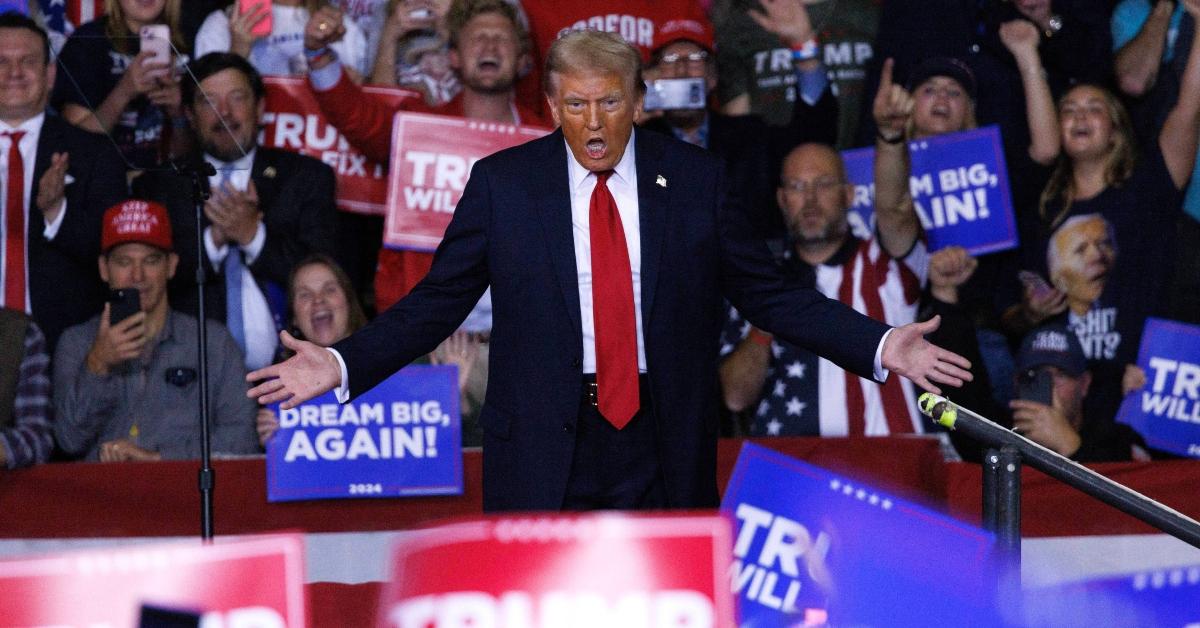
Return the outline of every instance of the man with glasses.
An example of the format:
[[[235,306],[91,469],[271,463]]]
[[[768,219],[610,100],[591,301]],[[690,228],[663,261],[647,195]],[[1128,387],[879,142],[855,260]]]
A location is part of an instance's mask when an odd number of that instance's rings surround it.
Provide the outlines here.
[[[724,159],[731,190],[746,200],[746,208],[753,225],[768,237],[782,237],[784,225],[775,206],[773,192],[782,159],[790,149],[804,142],[833,142],[836,137],[838,105],[830,90],[819,58],[797,63],[796,72],[814,79],[805,83],[804,97],[794,100],[791,124],[770,130],[758,115],[725,115],[718,110],[709,95],[717,88],[718,74],[712,29],[705,19],[674,19],[661,25],[656,33],[646,77],[650,91],[660,87],[667,98],[647,100],[647,116],[654,116],[642,126],[648,129],[670,134],[679,139],[708,149]],[[694,82],[688,87],[701,86],[702,99],[685,103],[673,102],[672,97],[689,79]]]
[[[862,240],[851,233],[848,214],[855,188],[848,182],[840,154],[830,145],[804,143],[786,157],[776,197],[788,229],[786,246],[781,256],[785,268],[807,285],[877,320],[893,325],[911,324],[916,318],[918,301],[928,274],[928,254],[913,207],[906,196],[893,204],[876,206],[876,231],[872,237]],[[916,391],[910,382],[893,379],[881,384],[850,375],[823,358],[752,327],[733,309],[722,338],[720,376],[726,404],[731,411],[748,415],[745,427],[751,435],[878,436],[901,433],[921,433],[932,428],[915,407]],[[909,104],[884,100],[878,119],[901,125]],[[903,151],[880,151],[877,160],[904,159]]]

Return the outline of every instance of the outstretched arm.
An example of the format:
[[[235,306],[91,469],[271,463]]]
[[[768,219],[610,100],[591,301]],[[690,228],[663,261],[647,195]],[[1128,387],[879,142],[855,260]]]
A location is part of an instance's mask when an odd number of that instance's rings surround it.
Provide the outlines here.
[[[920,234],[920,227],[909,190],[910,160],[906,131],[914,104],[912,97],[905,89],[892,81],[893,59],[884,61],[880,86],[873,103],[873,116],[878,128],[874,166],[875,190],[875,210],[879,242],[891,257],[899,258],[909,253]]]
[[[1200,124],[1200,29],[1196,29],[1181,82],[1178,99],[1165,121],[1158,140],[1164,161],[1177,188],[1183,188],[1190,176],[1194,165]],[[1200,0],[1182,0],[1186,10],[1193,20],[1200,21]]]
[[[893,329],[883,340],[882,357],[883,367],[913,381],[918,386],[936,394],[941,394],[941,390],[934,382],[959,388],[964,382],[972,380],[970,361],[957,354],[938,347],[927,341],[924,336],[936,330],[940,324],[940,317],[935,317],[923,323],[913,323]]]
[[[1019,19],[1002,24],[999,30],[1000,38],[1017,62],[1025,94],[1026,112],[1030,136],[1029,156],[1037,164],[1048,165],[1056,159],[1060,150],[1060,138],[1057,114],[1038,50],[1040,35],[1036,26],[1030,21]]]
[[[265,405],[281,402],[281,409],[291,409],[306,401],[344,384],[339,363],[332,351],[310,342],[295,339],[286,330],[280,333],[281,344],[296,353],[286,361],[251,372],[246,377],[247,382],[262,382],[249,390],[247,395],[258,400],[258,404]]]

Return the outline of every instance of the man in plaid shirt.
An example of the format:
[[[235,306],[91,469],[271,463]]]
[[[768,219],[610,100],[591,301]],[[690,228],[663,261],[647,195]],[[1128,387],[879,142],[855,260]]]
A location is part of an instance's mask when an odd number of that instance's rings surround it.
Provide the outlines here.
[[[23,313],[7,309],[0,309],[0,463],[10,470],[48,461],[53,445],[52,428],[50,421],[50,386],[49,363],[45,338],[37,326]]]

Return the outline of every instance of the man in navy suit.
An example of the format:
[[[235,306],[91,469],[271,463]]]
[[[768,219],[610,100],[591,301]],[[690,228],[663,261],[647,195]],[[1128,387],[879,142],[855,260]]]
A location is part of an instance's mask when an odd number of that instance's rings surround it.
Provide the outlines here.
[[[713,507],[718,503],[715,470],[717,433],[716,369],[723,296],[754,322],[861,375],[883,378],[890,369],[936,391],[933,382],[957,385],[969,377],[967,361],[922,339],[938,322],[891,329],[785,279],[725,189],[722,163],[704,150],[659,134],[632,131],[641,106],[640,57],[620,36],[590,31],[563,35],[548,52],[546,94],[559,131],[477,162],[427,277],[407,296],[367,327],[328,350],[283,335],[283,343],[298,353],[286,362],[251,373],[249,380],[268,380],[249,392],[263,403],[282,401],[285,409],[335,387],[341,401],[364,392],[402,366],[433,349],[457,327],[489,284],[493,295],[490,381],[480,420],[484,430],[484,510]]]
[[[126,196],[125,172],[119,156],[104,137],[78,129],[45,108],[56,73],[46,32],[28,17],[14,12],[0,14],[0,202],[0,234],[5,248],[0,253],[0,305],[31,314],[47,338],[48,351],[52,352],[62,331],[93,316],[101,309],[106,291],[98,275],[95,261],[100,251],[101,218],[105,209]]]

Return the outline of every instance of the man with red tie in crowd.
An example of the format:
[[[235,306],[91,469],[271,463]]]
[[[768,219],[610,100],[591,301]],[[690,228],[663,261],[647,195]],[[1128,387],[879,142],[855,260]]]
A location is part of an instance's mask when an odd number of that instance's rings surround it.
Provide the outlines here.
[[[10,11],[0,16],[0,175],[4,181],[2,233],[4,238],[0,299],[3,307],[30,313],[44,334],[50,352],[64,329],[92,317],[102,307],[104,291],[94,263],[100,249],[101,217],[105,208],[125,196],[125,175],[119,158],[103,137],[79,130],[46,109],[49,92],[54,83],[56,65],[51,61],[48,36],[35,22],[23,15]]]
[[[891,329],[782,276],[763,241],[755,237],[734,197],[726,194],[721,160],[699,148],[661,134],[633,129],[642,106],[641,55],[617,34],[583,31],[566,34],[551,46],[546,66],[546,98],[560,131],[477,161],[428,275],[407,296],[365,328],[328,349],[282,335],[295,357],[247,376],[263,382],[249,392],[263,403],[281,402],[286,409],[333,388],[342,402],[367,390],[399,368],[426,353],[454,331],[489,284],[493,295],[490,381],[480,420],[484,430],[484,510],[705,508],[716,506],[717,348],[725,297],[758,325],[864,376],[883,380],[891,370],[935,391],[935,382],[956,386],[969,377],[969,362],[922,339],[938,321]]]

